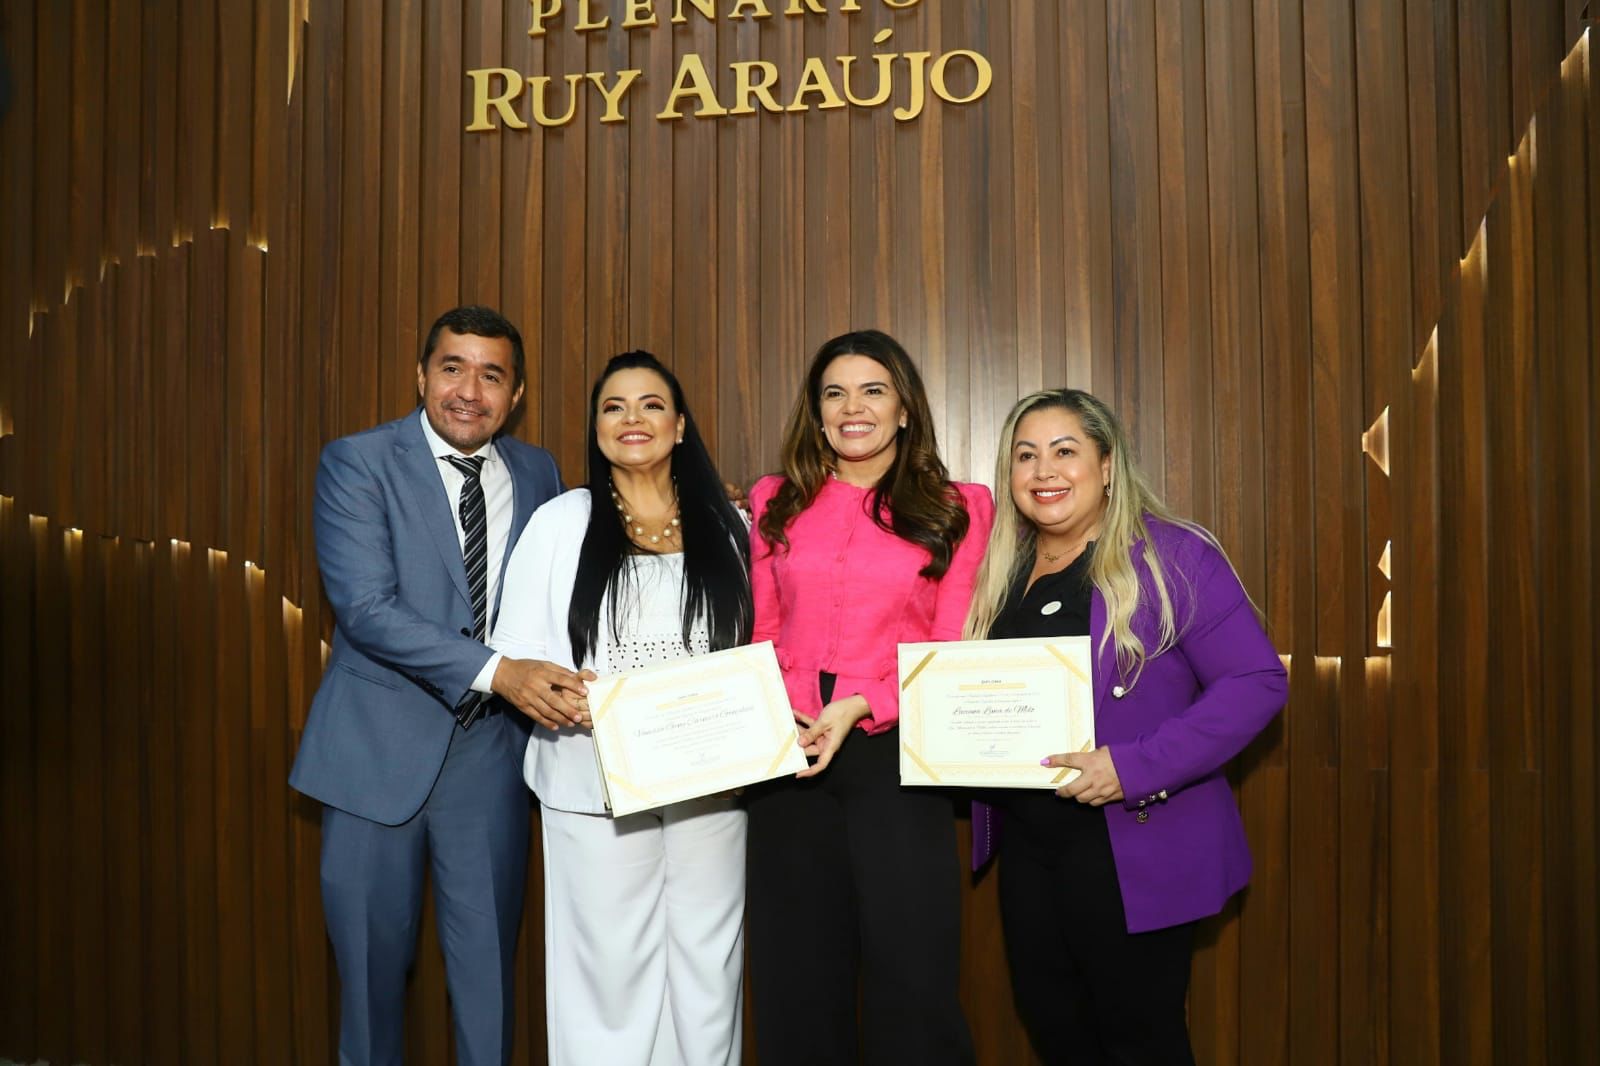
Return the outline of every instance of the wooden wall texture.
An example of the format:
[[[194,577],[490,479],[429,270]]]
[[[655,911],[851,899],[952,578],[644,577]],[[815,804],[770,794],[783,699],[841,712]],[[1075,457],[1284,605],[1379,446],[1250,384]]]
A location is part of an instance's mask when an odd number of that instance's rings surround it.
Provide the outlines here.
[[[284,785],[329,630],[310,538],[310,488],[320,445],[409,408],[419,336],[438,310],[468,299],[501,305],[527,332],[534,383],[518,433],[549,445],[576,479],[589,375],[613,351],[644,345],[675,361],[727,474],[744,482],[774,465],[778,428],[809,350],[837,330],[871,324],[899,334],[924,366],[952,470],[985,480],[999,420],[1016,395],[1046,383],[1084,385],[1116,400],[1171,502],[1218,531],[1265,613],[1293,677],[1290,709],[1236,767],[1257,869],[1252,888],[1202,934],[1190,1006],[1203,1063],[1517,1063],[1593,1061],[1600,1046],[1596,691],[1600,426],[1600,98],[1584,0],[931,0],[896,14],[872,0],[857,15],[706,22],[641,34],[527,36],[525,0],[2,1],[0,38],[14,91],[0,126],[0,746],[0,1056],[60,1063],[323,1063],[333,1059],[336,983],[318,909],[318,813]],[[997,72],[987,99],[896,124],[884,109],[600,126],[593,113],[556,132],[468,134],[467,68],[502,65],[537,74],[638,67],[658,86],[691,49],[726,79],[728,61],[767,57],[795,79],[804,56],[867,55],[885,26],[899,49],[979,49]],[[990,880],[968,898],[967,1006],[986,1063],[1027,1061],[1006,989]],[[413,983],[413,1062],[450,1060],[443,972],[429,931]],[[544,1061],[536,867],[523,940],[519,1062]],[[1379,613],[1391,616],[1393,650],[1378,646]]]

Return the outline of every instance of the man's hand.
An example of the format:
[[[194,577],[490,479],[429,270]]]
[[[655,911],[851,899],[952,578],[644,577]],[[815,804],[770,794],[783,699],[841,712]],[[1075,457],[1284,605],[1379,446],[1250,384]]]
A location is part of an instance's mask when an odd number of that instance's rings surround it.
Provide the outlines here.
[[[505,658],[498,663],[491,686],[494,691],[535,722],[553,730],[575,725],[587,725],[589,720],[585,681],[596,679],[597,675],[588,670],[576,673],[546,661]]]
[[[730,482],[724,482],[723,488],[728,499],[738,510],[742,511],[748,520],[751,515],[750,507],[746,493],[738,486]]]

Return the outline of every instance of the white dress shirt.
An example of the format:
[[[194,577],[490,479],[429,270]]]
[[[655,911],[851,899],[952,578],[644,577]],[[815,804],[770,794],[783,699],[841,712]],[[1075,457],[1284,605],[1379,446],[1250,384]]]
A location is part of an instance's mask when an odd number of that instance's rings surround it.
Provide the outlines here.
[[[465,552],[465,532],[460,520],[459,505],[465,476],[445,459],[450,456],[485,457],[479,480],[485,499],[487,546],[486,569],[486,601],[489,611],[485,641],[493,637],[496,597],[501,575],[501,564],[507,549],[514,508],[513,484],[509,471],[491,441],[474,453],[463,453],[442,439],[436,432],[422,409],[418,414],[424,435],[436,460],[436,467],[448,497],[459,545]],[[493,653],[473,682],[472,690],[491,694],[494,675],[503,654]]]

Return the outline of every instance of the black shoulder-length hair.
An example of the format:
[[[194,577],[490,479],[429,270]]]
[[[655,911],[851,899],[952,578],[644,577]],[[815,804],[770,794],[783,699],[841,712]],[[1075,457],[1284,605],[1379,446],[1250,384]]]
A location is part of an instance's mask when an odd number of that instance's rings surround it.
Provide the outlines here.
[[[612,499],[611,465],[599,447],[596,422],[602,386],[614,373],[631,369],[649,369],[668,384],[673,408],[684,418],[683,438],[671,454],[671,471],[676,483],[685,574],[682,607],[682,636],[687,649],[696,620],[704,619],[713,651],[748,643],[752,629],[753,605],[749,574],[749,537],[746,525],[728,498],[675,375],[650,352],[632,351],[612,357],[595,381],[591,394],[588,422],[587,481],[591,496],[591,508],[569,610],[568,629],[575,663],[581,665],[597,645],[601,605],[609,594],[609,622],[612,633],[619,631],[620,611],[632,581],[631,556],[641,552],[629,539]]]

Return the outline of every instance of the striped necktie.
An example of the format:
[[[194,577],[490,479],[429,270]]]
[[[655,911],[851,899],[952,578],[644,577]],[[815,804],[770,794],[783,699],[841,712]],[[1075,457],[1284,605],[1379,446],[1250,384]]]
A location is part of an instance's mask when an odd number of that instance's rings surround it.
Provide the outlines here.
[[[463,557],[474,616],[473,638],[481,642],[487,637],[487,537],[486,504],[481,482],[481,471],[486,457],[444,457],[465,478],[460,495],[458,513],[464,536]],[[457,718],[463,727],[469,727],[485,708],[487,697],[480,693],[470,691],[456,707]]]

